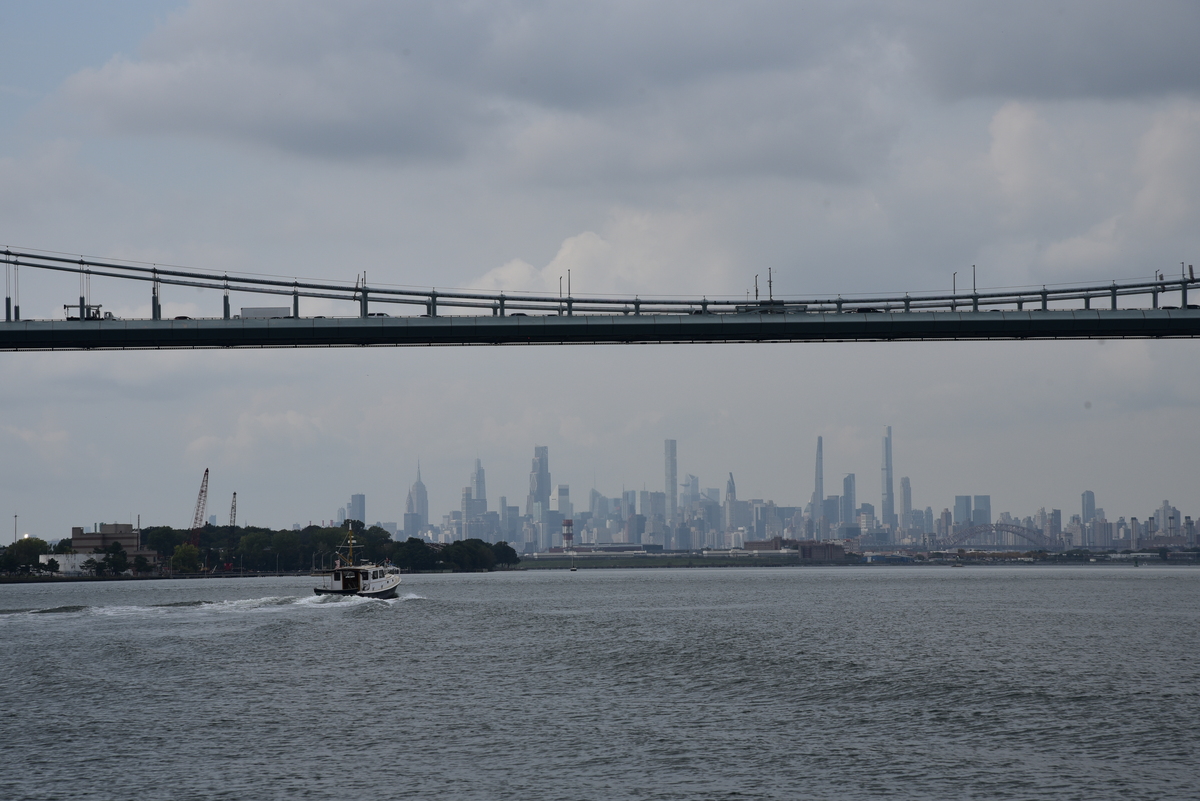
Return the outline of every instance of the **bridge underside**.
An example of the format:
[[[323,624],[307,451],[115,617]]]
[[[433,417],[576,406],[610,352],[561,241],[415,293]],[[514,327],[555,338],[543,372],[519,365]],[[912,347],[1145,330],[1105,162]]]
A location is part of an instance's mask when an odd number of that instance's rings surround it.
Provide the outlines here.
[[[457,345],[779,342],[1194,338],[1200,336],[1200,309],[1151,309],[1141,310],[982,311],[976,312],[767,313],[666,315],[478,316],[242,319],[31,321],[0,323],[0,351],[48,350]]]

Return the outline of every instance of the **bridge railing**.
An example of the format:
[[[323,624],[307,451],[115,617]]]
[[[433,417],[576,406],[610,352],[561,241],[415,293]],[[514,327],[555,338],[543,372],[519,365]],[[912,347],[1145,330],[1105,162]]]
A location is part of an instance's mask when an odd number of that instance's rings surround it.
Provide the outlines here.
[[[1178,297],[1178,307],[1198,308],[1189,303],[1189,292],[1196,281],[1192,267],[1177,279],[1158,274],[1152,279],[1066,287],[870,296],[771,299],[705,298],[565,296],[462,290],[417,289],[359,283],[291,280],[189,270],[173,267],[7,250],[0,253],[7,272],[22,268],[78,274],[82,281],[93,276],[151,283],[154,318],[159,316],[159,288],[164,285],[216,290],[292,297],[296,309],[299,297],[326,299],[358,303],[360,316],[368,316],[368,303],[413,306],[429,317],[454,309],[501,316],[517,315],[764,314],[853,312],[908,313],[938,311],[959,312],[1010,309],[1026,311],[1077,308],[1118,309],[1120,298],[1139,297],[1148,299],[1147,308],[1175,308],[1161,305],[1164,295]],[[10,289],[5,320],[14,320]],[[229,303],[225,304],[225,317],[230,317]]]

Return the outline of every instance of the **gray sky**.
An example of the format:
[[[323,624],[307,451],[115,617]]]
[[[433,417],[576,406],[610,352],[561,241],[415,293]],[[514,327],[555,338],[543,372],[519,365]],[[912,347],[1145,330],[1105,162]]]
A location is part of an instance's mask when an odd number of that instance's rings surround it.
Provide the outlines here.
[[[952,271],[988,287],[1132,278],[1198,261],[1200,197],[1200,9],[1193,3],[610,3],[143,2],[0,3],[0,202],[0,244],[248,272],[413,285],[555,291],[569,268],[575,293],[741,294],[772,268],[777,295],[949,289]],[[915,504],[941,510],[958,494],[991,494],[993,511],[1078,510],[1080,492],[1091,488],[1110,516],[1143,516],[1165,499],[1195,516],[1200,376],[1195,342],[1096,342],[493,348],[0,355],[0,514],[19,514],[21,531],[53,539],[103,519],[187,526],[203,469],[212,468],[210,511],[225,521],[231,492],[239,492],[239,520],[272,527],[331,518],[352,492],[366,492],[370,520],[399,520],[418,457],[438,515],[456,503],[477,455],[488,470],[489,496],[524,504],[533,445],[549,444],[552,474],[581,502],[589,489],[662,488],[662,439],[679,440],[679,469],[716,488],[734,471],[740,495],[802,504],[811,492],[815,436],[824,434],[827,481],[856,471],[860,500],[878,503],[881,428],[893,425],[896,476],[911,476]],[[22,275],[22,316],[54,317],[78,293],[75,278]],[[95,280],[92,299],[122,316],[149,316],[149,294]],[[167,288],[164,314],[219,315],[219,295]],[[304,313],[354,314],[353,308],[310,302]]]

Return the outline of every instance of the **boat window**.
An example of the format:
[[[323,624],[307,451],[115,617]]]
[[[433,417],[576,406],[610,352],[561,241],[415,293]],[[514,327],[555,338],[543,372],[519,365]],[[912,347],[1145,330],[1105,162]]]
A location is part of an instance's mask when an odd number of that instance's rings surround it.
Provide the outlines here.
[[[341,579],[341,575],[340,571],[334,571],[333,575],[333,579],[336,581],[340,581]]]

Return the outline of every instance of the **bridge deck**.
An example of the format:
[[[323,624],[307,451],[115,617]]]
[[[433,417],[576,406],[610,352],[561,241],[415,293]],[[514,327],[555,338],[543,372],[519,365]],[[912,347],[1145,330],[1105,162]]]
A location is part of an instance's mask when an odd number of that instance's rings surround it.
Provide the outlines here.
[[[1179,338],[1200,337],[1200,309],[1094,310],[943,312],[928,312],[642,315],[374,317],[334,318],[34,321],[0,323],[0,350],[160,349],[189,348],[476,345],[493,344],[576,344],[879,341]]]

